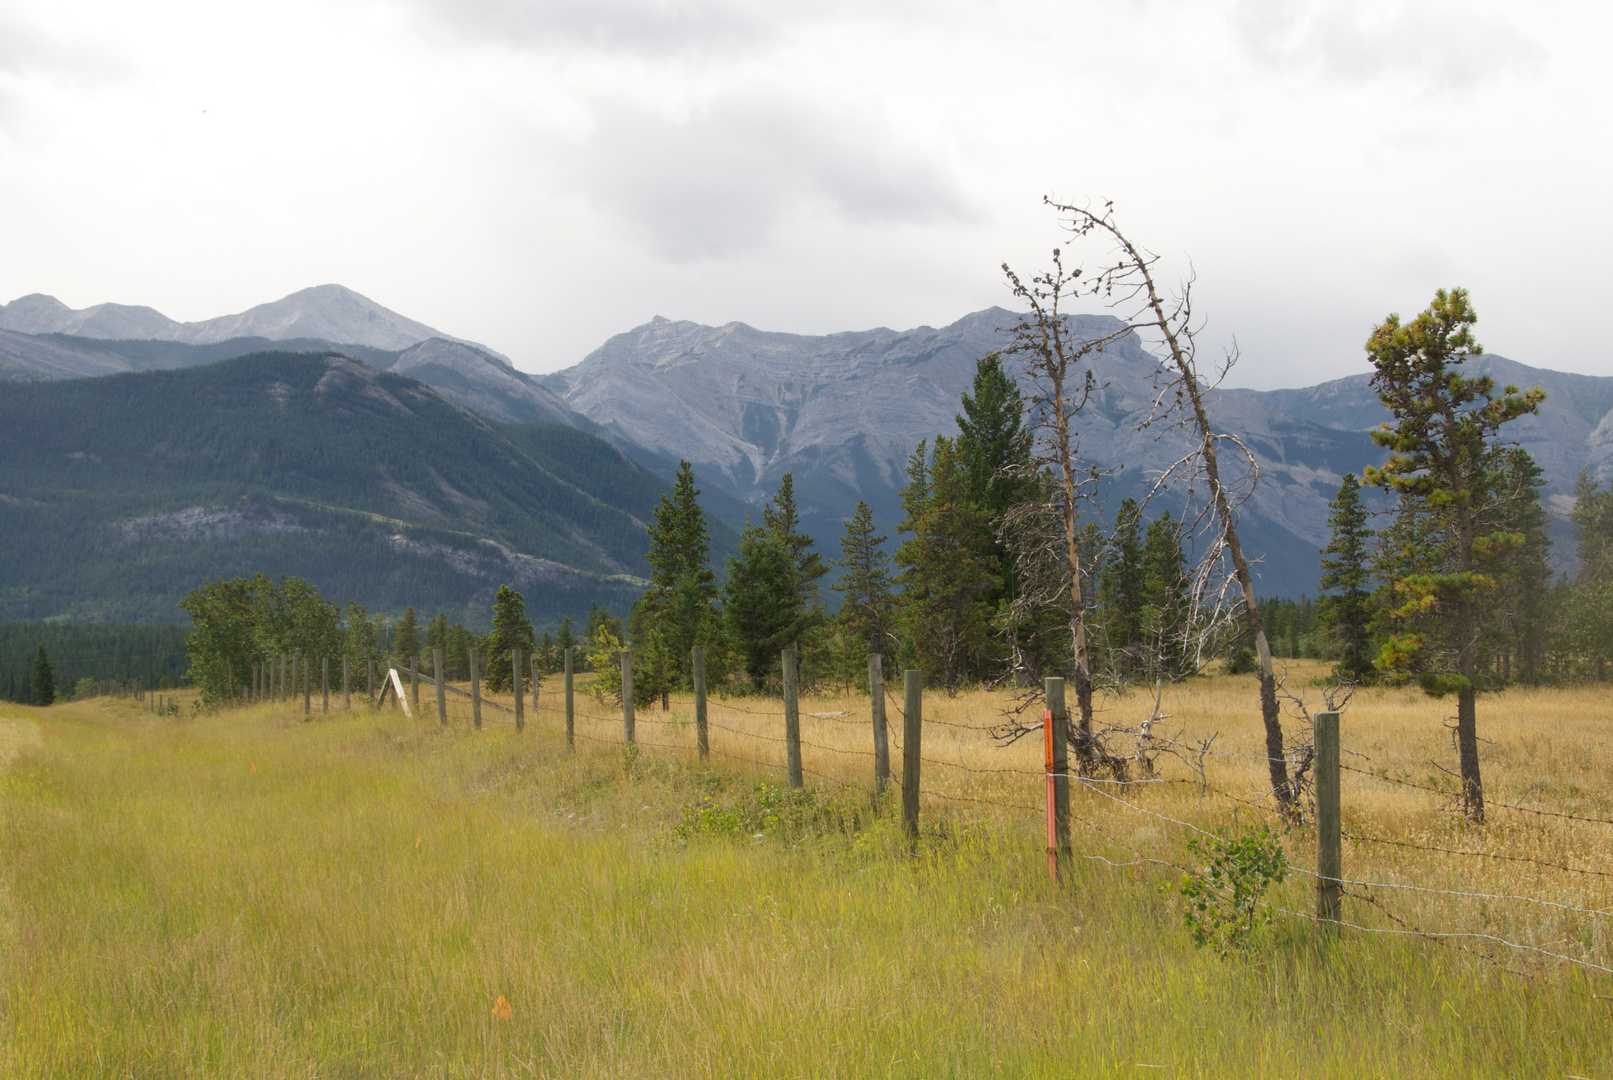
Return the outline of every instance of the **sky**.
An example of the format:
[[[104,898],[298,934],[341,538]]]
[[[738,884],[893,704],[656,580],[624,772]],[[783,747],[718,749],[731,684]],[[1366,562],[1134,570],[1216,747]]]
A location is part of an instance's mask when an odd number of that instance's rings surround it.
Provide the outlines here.
[[[1613,348],[1584,328],[1613,288],[1613,214],[1606,194],[1613,157],[1613,68],[1606,61],[1613,5],[1420,0],[1113,0],[1105,4],[880,0],[789,5],[728,0],[238,0],[0,0],[0,301],[44,291],[77,308],[105,301],[150,305],[182,321],[233,313],[311,285],[339,282],[407,316],[500,350],[526,371],[556,371],[653,315],[798,333],[946,324],[976,309],[1011,304],[1001,265],[1033,274],[1066,239],[1042,198],[1114,207],[1123,229],[1160,256],[1165,280],[1193,275],[1206,348],[1239,348],[1231,385],[1293,387],[1366,370],[1362,342],[1387,313],[1421,311],[1439,286],[1469,287],[1486,349],[1540,367],[1613,376]],[[1097,263],[1108,252],[1074,246],[1065,259]]]

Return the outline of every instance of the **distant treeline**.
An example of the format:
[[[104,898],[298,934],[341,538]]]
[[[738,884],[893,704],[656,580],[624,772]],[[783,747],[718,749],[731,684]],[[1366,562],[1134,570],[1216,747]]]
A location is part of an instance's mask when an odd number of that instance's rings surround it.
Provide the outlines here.
[[[39,647],[44,646],[54,673],[59,696],[68,696],[83,679],[137,683],[150,689],[180,686],[187,668],[186,645],[189,626],[122,623],[89,625],[60,622],[32,622],[28,623],[0,623],[0,699],[31,705],[30,672]]]

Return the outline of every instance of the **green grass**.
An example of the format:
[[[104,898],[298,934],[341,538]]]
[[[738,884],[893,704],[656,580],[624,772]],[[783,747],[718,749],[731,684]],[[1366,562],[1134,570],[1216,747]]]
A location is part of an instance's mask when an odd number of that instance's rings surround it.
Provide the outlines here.
[[[160,723],[103,700],[41,710],[5,709],[38,722],[43,742],[0,738],[0,873],[0,1074],[9,1077],[990,1076],[1605,1076],[1613,1047],[1608,1003],[1584,995],[1595,986],[1553,970],[1561,985],[1519,978],[1422,941],[1348,936],[1321,946],[1306,926],[1280,927],[1251,952],[1225,961],[1194,949],[1159,876],[1080,862],[1064,890],[1050,889],[1036,832],[949,818],[910,858],[893,823],[859,798],[825,799],[758,838],[720,823],[762,818],[707,812],[721,826],[677,837],[688,806],[755,806],[756,777],[704,770],[645,752],[626,779],[620,752],[604,748],[569,757],[548,724],[471,733],[374,713],[305,722],[265,709]],[[1289,884],[1283,900],[1304,907],[1304,883]],[[501,994],[511,1005],[509,1020],[493,1015]]]

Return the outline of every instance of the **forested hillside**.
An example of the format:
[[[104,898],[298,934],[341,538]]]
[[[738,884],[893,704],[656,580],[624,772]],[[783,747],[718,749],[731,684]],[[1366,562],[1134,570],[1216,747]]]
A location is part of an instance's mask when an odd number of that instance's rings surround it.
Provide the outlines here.
[[[474,625],[485,622],[492,592],[505,581],[523,589],[539,626],[586,615],[590,602],[628,607],[645,573],[645,520],[667,485],[595,438],[573,430],[499,425],[476,416],[422,383],[336,355],[264,353],[194,368],[10,386],[0,405],[0,547],[0,622],[64,615],[80,620],[182,620],[177,601],[206,578],[263,573],[299,575],[340,601],[353,597],[376,611],[395,612],[408,605],[454,613]],[[720,529],[718,550],[732,549],[732,534]]]

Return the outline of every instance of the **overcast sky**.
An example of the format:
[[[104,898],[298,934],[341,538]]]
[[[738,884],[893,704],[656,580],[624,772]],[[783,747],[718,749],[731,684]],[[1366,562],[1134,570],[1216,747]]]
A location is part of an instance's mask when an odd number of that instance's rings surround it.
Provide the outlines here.
[[[338,281],[410,317],[502,350],[528,371],[555,370],[654,315],[806,333],[944,323],[1008,299],[999,265],[1034,271],[1061,237],[1041,197],[1116,201],[1122,225],[1182,273],[1192,261],[1210,338],[1242,346],[1236,385],[1294,386],[1365,369],[1360,344],[1385,313],[1419,311],[1442,284],[1471,288],[1485,348],[1537,366],[1613,375],[1613,348],[1591,329],[1611,290],[1609,4],[1264,0],[1050,3],[865,0],[788,5],[727,0],[283,0],[252,2],[0,0],[0,301],[44,291],[77,308],[104,301],[149,305],[184,321],[231,313],[310,285]]]

